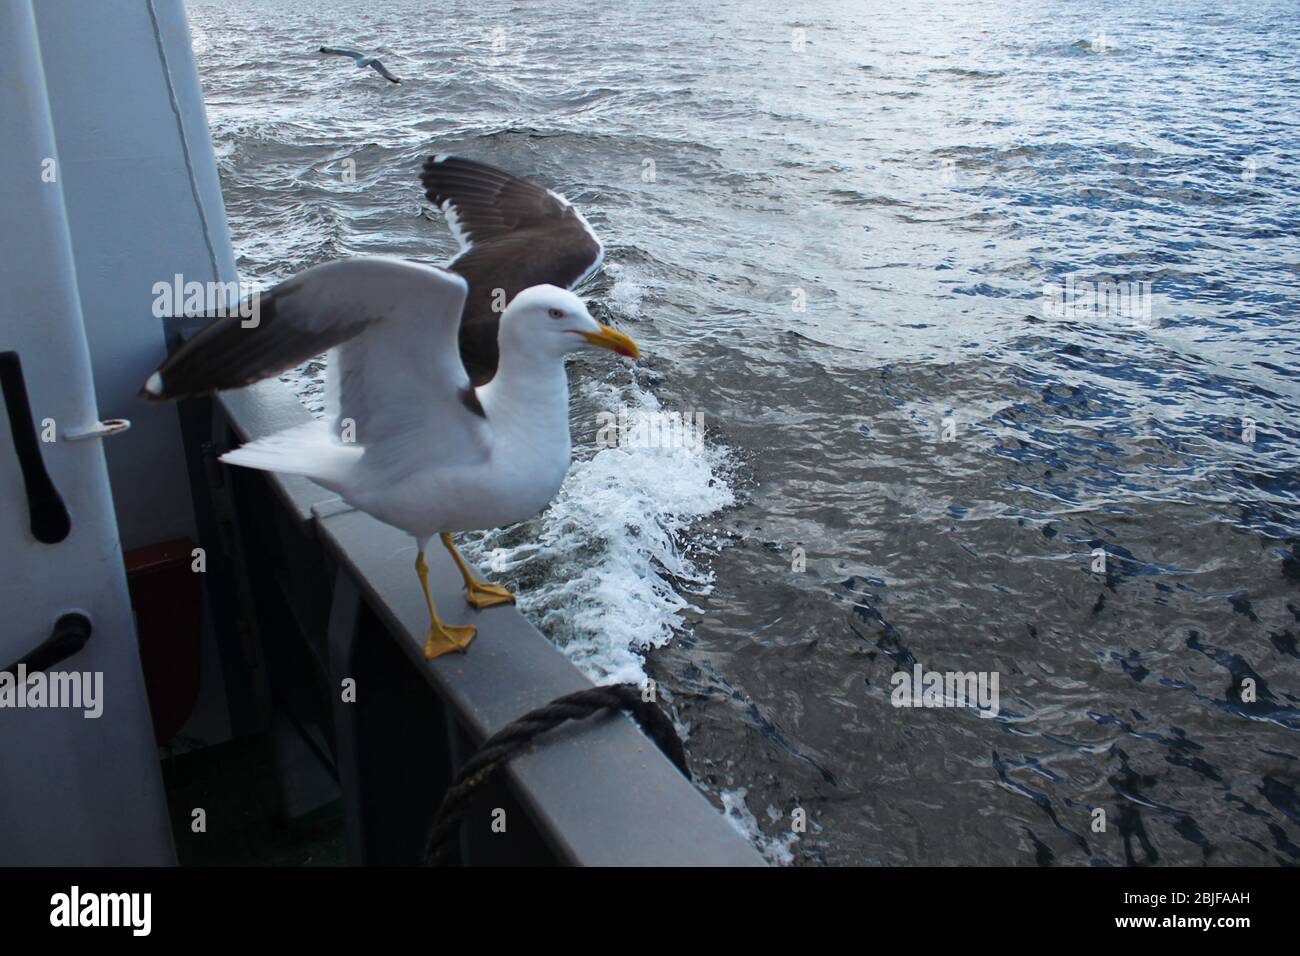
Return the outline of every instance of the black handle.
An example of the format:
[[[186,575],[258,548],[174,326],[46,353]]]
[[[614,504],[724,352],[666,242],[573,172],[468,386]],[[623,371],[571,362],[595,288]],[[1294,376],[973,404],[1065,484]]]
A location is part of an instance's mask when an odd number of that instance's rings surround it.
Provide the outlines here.
[[[3,392],[11,432],[25,486],[31,531],[36,540],[48,544],[60,543],[69,535],[71,527],[70,517],[62,498],[51,480],[43,462],[19,356],[15,351],[0,352],[0,388]]]
[[[10,674],[15,673],[20,665],[25,665],[27,674],[46,670],[81,650],[92,636],[92,625],[89,619],[82,614],[73,612],[62,615],[56,622],[50,637],[26,655],[5,669]]]

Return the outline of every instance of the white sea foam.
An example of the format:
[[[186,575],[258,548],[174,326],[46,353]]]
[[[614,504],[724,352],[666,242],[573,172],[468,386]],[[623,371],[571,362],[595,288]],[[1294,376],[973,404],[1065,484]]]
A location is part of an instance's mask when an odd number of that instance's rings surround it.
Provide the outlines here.
[[[646,293],[646,289],[634,271],[623,265],[607,262],[603,268],[615,279],[613,287],[609,290],[608,299],[611,308],[623,315],[639,315],[642,301]]]
[[[713,576],[700,559],[719,544],[705,535],[690,533],[699,520],[734,504],[735,497],[727,478],[729,464],[725,447],[706,441],[700,448],[632,447],[578,449],[568,478],[545,513],[519,527],[489,532],[466,541],[466,552],[498,580],[519,581],[519,606],[593,681],[643,681],[642,654],[649,649],[665,645],[682,626],[681,613],[693,607],[688,596],[708,592]],[[596,408],[611,409],[626,402],[634,418],[660,412],[660,402],[651,394],[633,385],[620,388],[606,382],[581,386],[583,397],[594,400]],[[575,440],[594,438],[575,434]]]
[[[735,830],[752,843],[769,862],[775,865],[788,866],[794,862],[793,844],[799,839],[799,835],[793,831],[770,836],[764,833],[746,803],[747,788],[741,788],[719,791],[725,817]],[[782,816],[770,806],[766,812],[771,820]]]

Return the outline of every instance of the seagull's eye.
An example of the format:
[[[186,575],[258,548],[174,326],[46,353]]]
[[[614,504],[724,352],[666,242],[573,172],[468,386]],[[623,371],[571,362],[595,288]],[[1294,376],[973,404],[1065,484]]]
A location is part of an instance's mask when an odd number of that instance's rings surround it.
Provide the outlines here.
[[[561,309],[555,308],[550,308],[548,311],[548,315],[553,319],[562,319],[565,314]]]

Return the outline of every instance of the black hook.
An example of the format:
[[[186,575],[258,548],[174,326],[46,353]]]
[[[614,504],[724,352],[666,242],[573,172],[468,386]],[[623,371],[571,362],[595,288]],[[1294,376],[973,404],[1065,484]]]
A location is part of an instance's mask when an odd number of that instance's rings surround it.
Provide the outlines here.
[[[3,392],[12,436],[25,486],[32,535],[40,542],[50,544],[62,542],[71,531],[70,517],[64,502],[49,476],[42,458],[19,355],[14,351],[0,352],[0,388]]]
[[[25,665],[27,674],[46,670],[81,650],[92,636],[92,625],[89,619],[81,613],[71,612],[63,615],[57,620],[50,636],[33,650],[4,670],[13,675],[20,665]]]

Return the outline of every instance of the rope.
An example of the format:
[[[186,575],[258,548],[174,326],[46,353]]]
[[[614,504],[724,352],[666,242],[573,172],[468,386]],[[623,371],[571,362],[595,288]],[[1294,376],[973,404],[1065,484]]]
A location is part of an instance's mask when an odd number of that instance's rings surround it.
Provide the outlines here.
[[[464,764],[444,795],[428,833],[422,859],[425,866],[444,866],[450,861],[461,822],[479,788],[503,765],[528,748],[541,735],[570,720],[581,720],[603,710],[626,710],[672,763],[689,779],[690,775],[682,743],[669,719],[656,704],[644,700],[640,688],[632,683],[594,687],[562,696],[516,719],[491,736]]]

